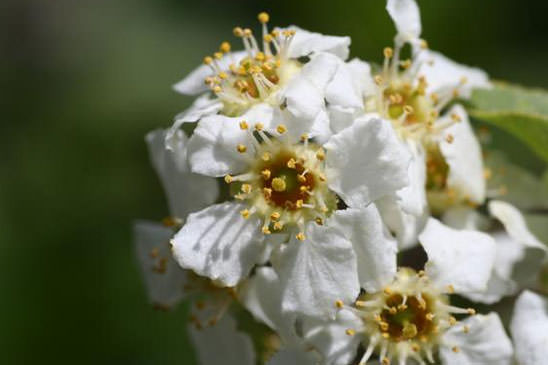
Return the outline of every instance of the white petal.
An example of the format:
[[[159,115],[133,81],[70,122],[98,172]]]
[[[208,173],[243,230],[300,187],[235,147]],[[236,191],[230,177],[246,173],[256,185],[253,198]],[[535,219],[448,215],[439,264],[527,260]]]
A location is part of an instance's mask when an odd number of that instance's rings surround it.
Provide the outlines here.
[[[281,253],[278,260],[272,262],[280,278],[284,290],[282,306],[285,311],[308,315],[329,315],[333,316],[336,310],[335,302],[340,299],[345,303],[349,303],[355,299],[359,293],[359,284],[356,263],[356,256],[351,244],[337,229],[310,223],[307,228],[305,233],[307,237],[304,241],[298,241],[293,237]]]
[[[358,335],[350,336],[346,334],[346,329],[352,329],[358,332],[361,328],[363,320],[347,309],[343,309],[338,312],[335,320],[327,322],[319,322],[308,325],[305,329],[305,340],[321,354],[326,359],[323,363],[331,365],[348,365],[356,356],[362,337]]]
[[[487,315],[478,315],[467,318],[462,323],[451,328],[445,333],[442,339],[444,346],[440,346],[440,357],[444,365],[508,365],[512,363],[513,348],[510,340],[506,334],[503,326],[499,317],[496,313],[491,313]],[[469,332],[465,333],[463,329],[464,324],[469,327]],[[453,351],[454,346],[459,347],[457,352]],[[523,363],[528,365],[531,363]]]
[[[327,53],[321,53],[313,57],[308,63],[303,66],[299,75],[293,78],[282,92],[287,105],[287,109],[295,118],[304,119],[313,119],[324,106],[325,91],[328,84],[334,76],[338,66],[339,60],[334,56]]]
[[[291,26],[283,29],[291,30],[295,30],[295,35],[291,42],[291,43],[288,53],[289,58],[297,58],[310,55],[314,53],[323,52],[331,53],[344,60],[349,56],[349,48],[351,41],[350,37],[323,35],[319,33],[311,32],[307,31],[296,26]]]
[[[502,201],[493,200],[489,202],[488,207],[490,214],[501,222],[509,235],[512,239],[528,247],[537,248],[545,250],[544,244],[539,241],[528,229],[524,218],[518,209],[517,209],[510,204]]]
[[[483,163],[483,159],[479,142],[471,126],[466,112],[463,107],[459,105],[455,105],[440,122],[449,118],[451,114],[456,114],[460,117],[461,121],[444,130],[442,138],[439,144],[441,153],[449,167],[447,183],[448,187],[452,188],[464,198],[468,199],[475,203],[482,204],[485,198],[486,190]],[[450,144],[446,139],[447,135],[452,135],[453,140]]]
[[[189,215],[186,223],[173,239],[173,252],[176,259],[182,267],[194,270],[198,274],[220,282],[227,286],[234,286],[243,278],[247,276],[254,264],[258,261],[264,245],[264,236],[260,231],[260,221],[253,217],[245,220],[240,213],[247,205],[231,202],[226,202],[221,204],[214,205],[201,211]]]
[[[450,208],[444,212],[441,221],[452,228],[458,229],[477,230],[488,230],[490,222],[483,216],[476,209],[466,205],[458,205]]]
[[[191,172],[187,160],[187,136],[181,131],[177,131],[171,140],[170,148],[167,147],[165,140],[166,132],[162,130],[156,130],[147,134],[146,139],[152,164],[160,179],[167,197],[169,208],[171,215],[184,219],[188,214],[204,207],[214,202],[218,198],[219,189],[217,181],[209,177],[198,175]]]
[[[330,138],[325,147],[327,151],[326,172],[330,188],[339,194],[348,206],[355,207],[366,206],[372,201],[405,187],[408,183],[408,176],[407,172],[411,157],[409,153],[402,147],[389,122],[380,119],[363,117],[358,119],[349,127]]]
[[[447,93],[458,87],[460,97],[468,98],[473,88],[487,88],[491,87],[488,76],[483,70],[459,64],[437,52],[427,50],[423,50],[420,55],[423,62],[419,70],[419,75],[424,76],[428,82],[427,93],[435,92],[440,93]],[[464,78],[466,80],[464,85],[460,85]]]
[[[388,12],[395,24],[396,30],[397,28],[399,38],[403,41],[410,41],[419,37],[421,33],[421,22],[419,8],[414,0],[388,0],[386,8]]]
[[[193,327],[189,327],[190,336],[195,346],[200,365],[213,365],[217,364],[230,365],[256,365],[256,357],[251,339],[247,334],[237,331],[236,322],[231,316],[225,315],[216,325],[200,330],[198,330]]]
[[[412,157],[408,170],[408,177],[409,185],[397,191],[396,194],[400,201],[400,205],[404,212],[419,217],[424,216],[428,210],[425,186],[426,184],[426,155],[422,146],[412,141],[405,141],[407,142],[402,142],[403,148],[407,149]]]
[[[426,267],[427,273],[434,283],[441,287],[445,288],[452,284],[456,293],[476,292],[485,290],[494,264],[496,248],[494,240],[488,235],[474,230],[455,230],[444,225],[434,218],[430,218],[423,232],[419,235],[419,239],[428,256]]]
[[[263,267],[256,270],[254,275],[242,288],[240,292],[240,298],[242,303],[258,321],[262,322],[278,333],[285,344],[294,344],[297,340],[297,336],[295,332],[295,315],[282,312],[282,300],[283,288],[275,271],[270,267]]]
[[[248,150],[247,154],[253,153],[252,140],[246,132],[240,129],[239,122],[245,120],[252,126],[256,123],[260,122],[267,126],[272,122],[273,112],[271,107],[265,104],[259,104],[240,117],[233,118],[220,115],[214,115],[203,118],[198,125],[189,141],[189,160],[193,172],[217,177],[241,172],[247,165],[246,154],[242,154],[237,151],[238,144],[242,144],[247,146]]]
[[[171,308],[183,298],[183,286],[186,282],[186,274],[184,270],[180,268],[173,258],[170,249],[169,241],[174,234],[173,230],[160,224],[146,221],[138,221],[134,226],[134,240],[141,269],[145,282],[150,302],[163,308]]]
[[[274,355],[274,356],[266,365],[315,365],[318,363],[317,356],[313,353],[309,351],[307,352],[301,350],[291,349],[282,349]]]
[[[208,88],[204,81],[206,77],[211,76],[215,74],[209,65],[202,64],[185,77],[185,78],[173,86],[174,90],[185,95],[196,95],[204,92],[208,90]],[[228,70],[230,63],[237,63],[248,54],[244,51],[237,51],[226,55],[220,60],[216,60],[222,70]]]
[[[418,244],[418,236],[423,230],[429,215],[426,209],[423,214],[419,216],[407,213],[402,209],[400,200],[397,200],[395,196],[387,196],[375,201],[384,222],[389,229],[396,238],[400,249],[405,249],[413,247]]]
[[[169,141],[176,133],[184,123],[191,123],[196,122],[205,116],[217,114],[223,107],[223,103],[217,98],[210,98],[210,94],[206,93],[197,98],[188,109],[178,114],[174,119],[174,123],[166,135],[166,141]]]
[[[339,227],[353,246],[357,256],[359,280],[362,288],[369,292],[375,292],[380,290],[393,280],[396,274],[397,244],[395,240],[391,237],[383,223],[377,208],[373,203],[367,207],[358,209],[350,209],[336,211],[333,218],[334,222],[329,221],[329,225]]]
[[[370,68],[368,64],[354,59],[352,63],[347,63],[340,61],[336,72],[333,78],[328,85],[326,91],[326,99],[329,104],[349,108],[359,108],[363,109],[363,96],[362,89],[366,87],[361,83],[366,83],[367,78],[370,78]]]
[[[336,105],[328,104],[327,109],[330,125],[329,123],[330,131],[328,131],[332,134],[338,133],[344,129],[350,126],[363,112],[362,110],[351,107],[343,107]]]
[[[548,358],[548,301],[542,297],[529,291],[524,291],[517,300],[515,304],[514,312],[510,327],[510,330],[514,341],[516,357],[520,364],[529,365],[545,365]]]

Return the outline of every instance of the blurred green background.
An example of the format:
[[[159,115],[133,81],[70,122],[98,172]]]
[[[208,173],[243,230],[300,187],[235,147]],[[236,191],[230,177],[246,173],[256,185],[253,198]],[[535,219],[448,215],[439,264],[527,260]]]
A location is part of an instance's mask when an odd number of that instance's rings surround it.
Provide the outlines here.
[[[167,211],[161,188],[149,164],[143,138],[150,129],[169,126],[173,116],[187,106],[192,99],[175,94],[170,86],[200,63],[204,55],[215,50],[221,41],[230,39],[233,25],[257,26],[256,14],[264,9],[271,13],[272,24],[287,25],[294,23],[310,30],[352,37],[352,55],[379,61],[383,46],[390,45],[394,32],[381,0],[324,1],[158,0],[1,0],[0,25],[1,118],[0,181],[0,363],[195,364],[185,333],[185,308],[169,313],[154,312],[148,305],[131,243],[131,223],[134,218],[161,219]],[[423,33],[431,47],[459,61],[484,68],[495,78],[533,86],[548,87],[548,30],[545,17],[548,12],[548,2],[504,0],[422,0]],[[540,169],[540,162],[531,159],[530,168]]]

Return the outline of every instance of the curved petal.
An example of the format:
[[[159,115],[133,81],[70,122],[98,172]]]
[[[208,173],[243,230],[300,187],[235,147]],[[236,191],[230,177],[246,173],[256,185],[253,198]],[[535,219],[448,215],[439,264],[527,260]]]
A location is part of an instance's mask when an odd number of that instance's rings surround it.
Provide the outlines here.
[[[179,267],[173,258],[170,250],[169,241],[174,233],[172,229],[157,223],[146,221],[139,221],[134,224],[133,231],[133,237],[136,248],[141,270],[143,275],[149,299],[152,304],[163,309],[169,309],[178,303],[183,297],[183,286],[187,280],[185,271]]]
[[[357,316],[352,312],[346,309],[342,309],[337,314],[335,320],[327,322],[319,321],[315,323],[309,324],[305,331],[305,340],[323,356],[325,364],[336,365],[345,365],[350,364],[357,354],[362,337],[358,335],[350,336],[346,334],[346,329],[352,329],[357,332],[362,329],[362,319]]]
[[[441,221],[445,224],[452,228],[458,229],[477,230],[488,230],[491,223],[488,219],[480,214],[476,209],[466,205],[458,205],[450,208],[444,212]]]
[[[200,365],[210,365],[214,364],[233,365],[256,365],[256,356],[251,338],[248,335],[237,330],[236,321],[228,315],[225,315],[216,325],[199,330],[193,327],[189,327],[190,336],[195,346]]]
[[[360,117],[351,126],[331,137],[324,147],[327,149],[326,172],[330,188],[339,194],[348,206],[355,207],[365,206],[376,199],[394,192],[408,185],[408,167],[412,156],[402,147],[389,122],[376,118]]]
[[[440,150],[449,168],[447,183],[448,187],[453,189],[464,198],[479,204],[483,203],[486,193],[486,187],[483,164],[483,158],[479,142],[471,126],[466,112],[461,105],[456,105],[448,112],[446,117],[440,119],[437,123],[442,123],[454,114],[459,116],[460,122],[454,124],[450,127],[444,130],[442,138],[439,143]],[[448,134],[453,137],[448,139]],[[451,143],[447,142],[452,139]]]
[[[214,205],[196,213],[190,214],[186,223],[183,227],[175,236],[172,241],[174,257],[183,268],[191,269],[199,275],[215,280],[226,286],[234,286],[243,278],[247,276],[255,263],[259,260],[264,244],[264,236],[260,231],[260,221],[253,217],[245,220],[240,213],[247,205],[231,202],[226,202],[221,204]]]
[[[411,141],[402,142],[403,147],[409,151],[411,158],[408,170],[408,175],[409,185],[397,191],[396,195],[401,203],[399,204],[404,212],[419,217],[425,215],[428,209],[425,186],[426,184],[426,154],[422,146]]]
[[[419,37],[421,33],[421,23],[420,12],[418,6],[414,0],[388,0],[386,8],[395,25],[398,33],[398,37],[404,42],[413,40]]]
[[[214,73],[210,66],[202,64],[194,70],[183,79],[173,86],[174,90],[185,95],[196,95],[205,92],[209,88],[205,85],[204,81],[206,77],[214,75]],[[233,52],[226,55],[220,60],[216,60],[219,66],[223,70],[228,70],[230,63],[237,63],[248,54],[244,51],[236,51],[238,52]]]
[[[440,346],[440,357],[444,365],[508,365],[512,364],[513,349],[510,340],[506,334],[499,316],[495,313],[491,313],[487,315],[478,315],[470,317],[463,321],[462,325],[457,325],[449,329],[442,337],[443,346]],[[463,331],[463,326],[468,326],[470,332]],[[455,346],[459,349],[457,351],[453,350]]]
[[[473,88],[491,88],[488,76],[483,70],[459,64],[451,60],[440,53],[429,50],[422,50],[420,56],[423,62],[419,70],[419,75],[424,76],[428,83],[426,93],[448,93],[457,88],[461,97],[469,98]],[[461,83],[466,80],[464,84]]]
[[[310,351],[306,352],[301,350],[293,349],[282,349],[274,355],[274,356],[266,365],[317,365],[318,361],[316,354]]]
[[[355,59],[350,63],[346,63],[340,60],[337,71],[332,79],[329,83],[326,90],[326,99],[329,104],[347,108],[363,108],[364,103],[362,90],[366,87],[366,83],[371,80],[370,71],[370,66],[366,63]]]
[[[356,298],[360,291],[357,270],[356,256],[350,242],[337,230],[333,228],[310,223],[305,231],[307,238],[303,241],[298,241],[293,237],[280,254],[279,259],[273,262],[274,268],[278,273],[281,283],[284,288],[282,307],[284,311],[313,316],[329,315],[334,316],[336,309],[335,302],[339,300],[349,304]]]
[[[294,327],[296,316],[282,311],[282,303],[283,287],[276,272],[270,267],[263,267],[257,269],[253,277],[244,285],[240,291],[240,299],[243,304],[251,313],[256,319],[265,324],[278,333],[284,343],[289,345],[297,343],[297,336],[295,332]]]
[[[381,219],[379,212],[374,204],[370,204],[367,208],[339,210],[334,213],[333,220],[329,222],[329,225],[339,228],[345,235],[352,244],[357,258],[359,279],[362,288],[369,292],[375,292],[380,290],[393,280],[396,274],[397,244],[387,231]]]
[[[250,154],[252,150],[253,152],[251,139],[248,134],[240,129],[239,122],[243,120],[248,121],[251,125],[260,122],[266,126],[271,123],[273,116],[273,108],[265,104],[259,104],[240,117],[233,118],[220,115],[214,115],[203,118],[198,125],[189,141],[189,160],[193,172],[217,177],[232,173],[237,173],[244,169],[246,165],[246,154],[237,153],[237,145],[242,144],[247,146]]]
[[[535,365],[541,365],[545,364],[548,357],[548,301],[542,297],[529,291],[524,291],[516,301],[512,320],[510,326],[510,330],[514,341],[516,357],[520,364]]]
[[[387,196],[375,201],[384,222],[388,228],[397,239],[399,248],[403,250],[409,248],[416,246],[418,243],[418,236],[423,230],[429,215],[427,210],[420,216],[406,213],[401,206],[401,202],[394,196]]]
[[[213,203],[217,198],[219,193],[219,189],[217,181],[209,177],[195,174],[191,172],[187,160],[187,147],[188,141],[186,136],[182,131],[178,131],[171,140],[170,148],[167,147],[165,141],[166,131],[162,130],[156,130],[147,134],[146,139],[150,157],[153,166],[161,181],[166,195],[169,208],[171,215],[184,219],[188,214]]]
[[[174,119],[174,123],[167,133],[166,137],[166,141],[169,146],[170,141],[183,124],[196,122],[205,116],[217,114],[223,107],[223,103],[217,98],[211,98],[210,93],[206,93],[197,98],[188,109],[178,114]]]
[[[328,84],[334,76],[340,62],[336,57],[327,53],[321,53],[316,55],[306,64],[302,68],[299,75],[293,78],[282,92],[287,106],[287,110],[296,118],[308,120],[314,119],[324,106],[325,91]]]
[[[294,30],[295,34],[291,42],[288,52],[288,56],[291,58],[298,58],[320,52],[327,52],[335,55],[345,61],[349,54],[349,48],[351,41],[350,37],[344,36],[337,36],[323,35],[319,33],[312,32],[305,30],[293,25],[279,30]]]
[[[447,227],[434,218],[430,218],[423,232],[419,235],[419,239],[428,256],[428,261],[426,265],[426,272],[435,284],[442,288],[453,287],[456,293],[476,292],[485,290],[493,268],[496,250],[494,240],[488,235],[474,230],[457,230]]]

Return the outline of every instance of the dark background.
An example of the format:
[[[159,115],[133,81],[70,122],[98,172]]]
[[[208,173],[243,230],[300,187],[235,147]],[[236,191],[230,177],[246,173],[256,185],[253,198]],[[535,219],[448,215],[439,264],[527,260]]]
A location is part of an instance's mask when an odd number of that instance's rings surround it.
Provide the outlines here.
[[[148,306],[131,243],[131,223],[134,218],[161,219],[166,213],[166,205],[158,182],[149,165],[143,138],[150,129],[169,126],[172,117],[187,106],[192,99],[175,94],[170,86],[199,64],[205,54],[213,52],[222,40],[232,40],[231,29],[236,25],[257,27],[256,14],[264,9],[271,13],[271,24],[284,25],[295,23],[308,30],[352,37],[352,56],[379,61],[383,47],[390,44],[395,32],[380,0],[325,1],[149,0],[1,0],[0,9],[1,138],[0,149],[0,363],[195,364],[185,333],[185,307],[170,313],[155,312]],[[456,60],[487,69],[492,77],[533,86],[548,87],[548,33],[546,18],[548,2],[505,0],[421,0],[424,35],[431,47]],[[531,161],[532,168],[539,167],[539,161]]]

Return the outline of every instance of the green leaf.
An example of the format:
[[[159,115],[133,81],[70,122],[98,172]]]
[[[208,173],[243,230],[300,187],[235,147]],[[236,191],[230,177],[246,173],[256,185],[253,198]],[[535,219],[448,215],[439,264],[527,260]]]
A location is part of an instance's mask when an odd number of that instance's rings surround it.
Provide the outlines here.
[[[493,125],[511,134],[525,143],[540,157],[548,162],[548,92],[537,89],[533,90],[507,84],[495,84],[494,89],[478,89],[473,92],[469,105],[469,112],[473,117]]]

